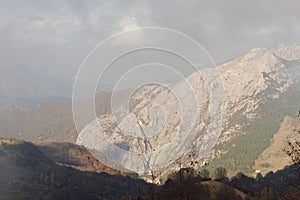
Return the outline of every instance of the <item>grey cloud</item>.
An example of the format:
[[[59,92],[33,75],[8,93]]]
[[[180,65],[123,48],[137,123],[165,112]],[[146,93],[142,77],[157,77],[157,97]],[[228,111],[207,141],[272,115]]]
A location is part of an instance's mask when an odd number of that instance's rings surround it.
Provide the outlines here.
[[[241,1],[235,0],[213,1],[186,0],[150,1],[126,1],[66,0],[55,0],[51,1],[31,0],[18,1],[14,0],[0,2],[0,69],[12,71],[17,74],[19,69],[26,67],[30,69],[26,76],[32,76],[30,79],[35,81],[37,86],[43,73],[51,83],[60,83],[59,87],[68,87],[64,90],[71,90],[70,85],[80,64],[89,51],[97,44],[109,36],[125,29],[147,26],[156,26],[176,29],[190,35],[206,47],[216,61],[220,63],[237,56],[253,48],[260,47],[273,47],[279,43],[292,42],[299,42],[300,28],[300,2],[296,0],[283,1],[279,0],[249,0]],[[9,84],[11,90],[21,90],[16,86],[21,84]],[[0,78],[6,75],[1,73]],[[5,95],[9,95],[6,89]],[[43,95],[47,96],[47,90]],[[31,90],[28,94],[32,94]]]

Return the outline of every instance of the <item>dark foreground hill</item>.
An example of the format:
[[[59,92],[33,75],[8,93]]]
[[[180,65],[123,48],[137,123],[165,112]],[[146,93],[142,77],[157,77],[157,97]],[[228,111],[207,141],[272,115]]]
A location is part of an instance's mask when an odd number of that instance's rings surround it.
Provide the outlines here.
[[[97,160],[83,147],[70,143],[45,142],[33,143],[15,139],[0,139],[0,199],[72,199],[151,199],[185,199],[214,199],[219,200],[228,199],[232,200],[237,199],[291,199],[298,200],[300,195],[300,174],[298,165],[292,165],[285,168],[274,173],[270,172],[265,176],[259,175],[255,178],[248,177],[241,173],[230,179],[226,177],[214,181],[208,177],[204,179],[199,176],[197,170],[186,168],[170,176],[171,178],[161,187],[156,186],[149,184],[142,180],[126,176],[121,172],[104,165]],[[181,172],[180,176],[177,174]]]
[[[300,166],[297,164],[292,164],[294,165],[287,166],[283,169],[279,170],[276,172],[271,172],[267,173],[264,177],[259,173],[256,178],[248,177],[240,172],[228,182],[228,186],[229,185],[253,197],[260,197],[260,199],[277,199],[300,200]]]
[[[140,198],[145,200],[156,199],[160,200],[171,199],[191,199],[214,200],[300,200],[300,170],[299,165],[295,164],[273,173],[274,172],[269,172],[264,178],[260,173],[256,178],[248,177],[240,172],[234,177],[230,179],[226,177],[226,173],[222,172],[222,178],[220,173],[217,179],[215,174],[212,178],[203,178],[192,168],[183,168],[179,171],[173,173],[163,186],[154,193],[149,193],[140,197]],[[136,198],[127,198],[131,200]]]
[[[140,195],[149,190],[150,184],[146,183],[145,181],[119,175],[112,175],[105,173],[100,173],[80,171],[70,167],[62,166],[58,164],[43,154],[38,147],[31,143],[14,139],[0,139],[0,193],[1,191],[0,199],[58,199],[118,199],[124,196],[135,196]]]

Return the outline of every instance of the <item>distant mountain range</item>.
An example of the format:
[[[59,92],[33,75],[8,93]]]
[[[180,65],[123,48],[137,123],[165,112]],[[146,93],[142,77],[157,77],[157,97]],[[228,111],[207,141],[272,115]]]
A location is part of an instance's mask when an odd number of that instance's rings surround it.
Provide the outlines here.
[[[47,100],[56,100],[71,99],[72,80],[69,76],[65,76],[61,74],[54,74],[49,71],[42,70],[40,71],[37,67],[34,71],[33,68],[25,65],[19,66],[5,66],[0,69],[0,111],[11,106],[16,105],[21,106],[27,108],[32,108],[36,106],[41,102]]]

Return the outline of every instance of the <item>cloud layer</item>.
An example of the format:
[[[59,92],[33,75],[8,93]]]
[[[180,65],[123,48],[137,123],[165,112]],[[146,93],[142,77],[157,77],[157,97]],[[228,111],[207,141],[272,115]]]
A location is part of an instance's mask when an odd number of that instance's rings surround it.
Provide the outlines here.
[[[155,26],[175,29],[189,35],[205,46],[215,60],[220,63],[237,56],[253,48],[260,47],[272,47],[280,43],[287,43],[300,42],[300,2],[296,0],[281,1],[277,0],[251,0],[239,1],[235,0],[211,1],[188,0],[184,1],[177,0],[157,1],[127,1],[102,1],[90,0],[86,1],[76,0],[60,0],[46,1],[30,0],[18,1],[14,0],[4,1],[0,2],[0,66],[1,78],[6,77],[7,88],[0,91],[0,95],[13,96],[9,91],[14,90],[14,96],[19,91],[34,90],[38,87],[42,77],[43,81],[48,81],[59,87],[69,86],[73,79],[80,64],[89,51],[100,42],[111,35],[122,31],[145,26]],[[19,87],[21,79],[25,78],[21,75],[16,78],[19,72],[26,72],[27,80],[29,76],[38,84],[29,86]],[[41,92],[36,96],[45,96],[50,95],[67,96],[71,95],[64,92],[40,88]],[[18,84],[9,84],[9,81],[18,82]],[[10,78],[6,76],[12,74]]]

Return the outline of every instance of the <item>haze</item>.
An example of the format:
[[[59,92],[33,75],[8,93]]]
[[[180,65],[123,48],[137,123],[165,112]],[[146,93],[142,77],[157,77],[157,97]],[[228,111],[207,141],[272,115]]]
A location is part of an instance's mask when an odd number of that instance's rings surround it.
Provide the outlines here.
[[[221,63],[238,56],[253,48],[262,47],[271,48],[280,43],[292,43],[299,42],[300,28],[300,2],[291,0],[286,1],[272,0],[263,1],[255,0],[239,1],[235,0],[221,1],[158,1],[87,1],[71,0],[37,1],[33,0],[21,1],[11,0],[7,1],[0,1],[0,78],[1,82],[0,93],[0,108],[4,108],[10,105],[18,104],[30,107],[42,100],[51,98],[62,99],[71,97],[73,81],[79,66],[90,50],[100,42],[113,34],[126,30],[142,27],[162,27],[174,29],[190,35],[205,47],[217,63]]]

